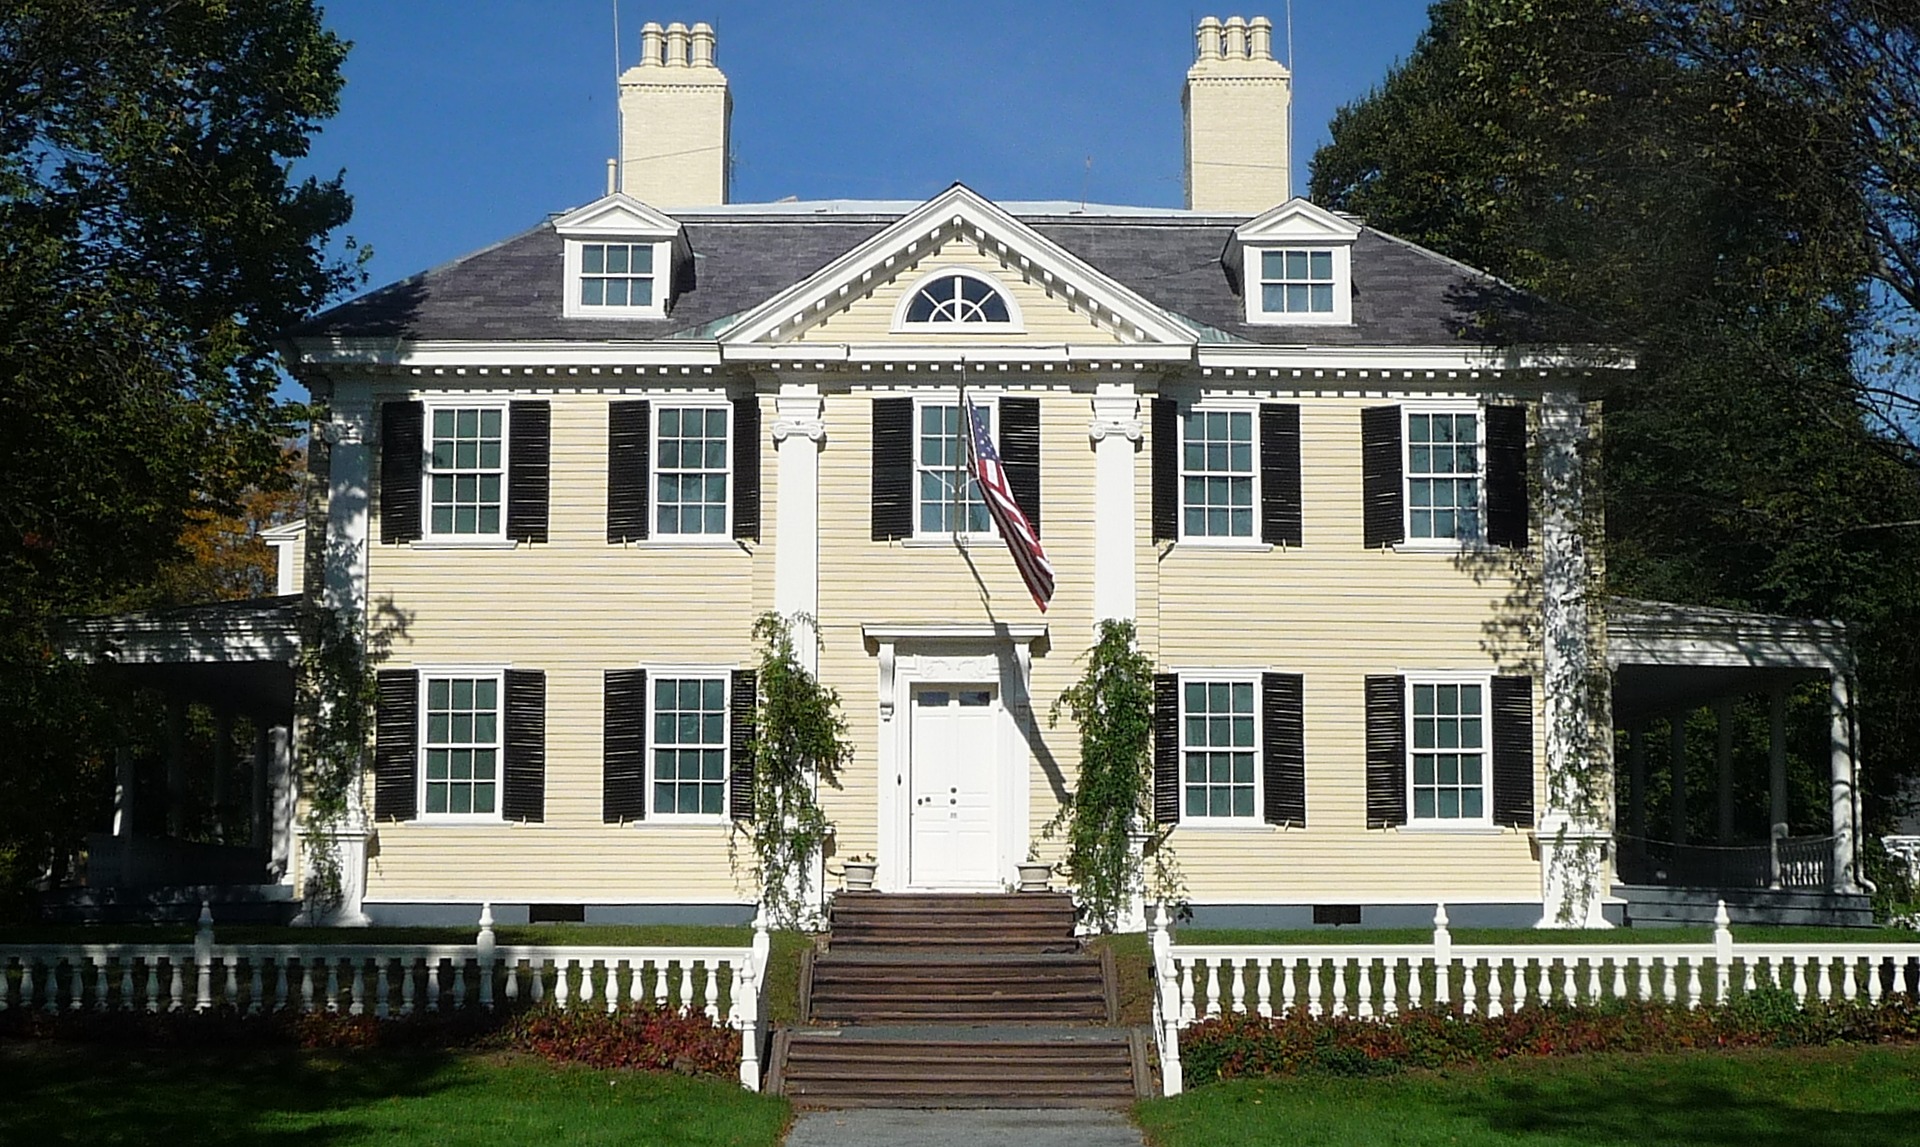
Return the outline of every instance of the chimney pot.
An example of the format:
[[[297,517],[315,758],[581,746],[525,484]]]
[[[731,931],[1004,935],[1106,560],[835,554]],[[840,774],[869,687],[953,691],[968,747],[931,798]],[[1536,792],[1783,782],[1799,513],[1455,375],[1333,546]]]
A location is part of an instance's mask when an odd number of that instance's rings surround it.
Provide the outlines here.
[[[1250,52],[1252,58],[1258,60],[1272,60],[1272,21],[1264,16],[1255,16],[1249,22]]]
[[[704,22],[693,24],[691,31],[691,66],[698,68],[711,68],[716,66],[716,37],[712,26]]]
[[[1248,57],[1248,47],[1246,23],[1240,15],[1229,17],[1225,24],[1225,37],[1224,56],[1229,59],[1244,59]]]
[[[1221,58],[1222,52],[1221,25],[1217,17],[1207,16],[1201,20],[1197,30],[1197,58],[1202,61]]]
[[[663,37],[663,29],[659,23],[650,21],[643,26],[641,33],[641,66],[658,66],[662,63]]]
[[[689,57],[689,33],[686,24],[676,21],[666,27],[666,63],[667,67],[687,66]]]

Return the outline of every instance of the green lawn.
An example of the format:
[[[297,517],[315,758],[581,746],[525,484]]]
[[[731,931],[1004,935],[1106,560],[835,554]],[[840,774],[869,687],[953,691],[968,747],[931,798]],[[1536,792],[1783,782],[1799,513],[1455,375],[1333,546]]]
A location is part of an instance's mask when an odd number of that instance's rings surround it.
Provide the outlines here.
[[[731,1081],[554,1066],[535,1059],[494,1056],[369,1053],[217,1053],[0,1043],[0,1077],[6,1080],[0,1111],[0,1144],[193,1145],[223,1147],[274,1141],[334,1145],[592,1144],[777,1145],[791,1114],[786,1101],[747,1093]]]
[[[1485,1068],[1368,1079],[1326,1078],[1243,1080],[1206,1086],[1174,1099],[1143,1102],[1135,1113],[1154,1147],[1212,1147],[1219,1144],[1286,1144],[1290,1147],[1481,1147],[1641,1147],[1656,1144],[1720,1147],[1887,1147],[1920,1143],[1920,1048],[1837,1048],[1812,1051],[1600,1056],[1512,1060]]]

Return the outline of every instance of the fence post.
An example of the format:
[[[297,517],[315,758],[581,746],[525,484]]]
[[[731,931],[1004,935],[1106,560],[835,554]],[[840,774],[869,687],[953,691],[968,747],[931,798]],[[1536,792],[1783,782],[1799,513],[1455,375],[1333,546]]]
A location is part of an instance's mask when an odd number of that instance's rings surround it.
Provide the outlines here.
[[[194,941],[194,957],[197,975],[197,985],[196,1010],[204,1012],[212,1007],[212,949],[214,941],[213,920],[209,901],[203,900]]]
[[[482,1009],[491,1011],[494,1003],[493,988],[496,959],[496,943],[490,902],[483,902],[476,942],[476,956],[480,980],[479,989],[479,1003]]]
[[[1452,955],[1452,942],[1449,927],[1449,918],[1443,901],[1436,904],[1434,921],[1433,948],[1435,971],[1435,1003],[1444,1006],[1450,1003],[1450,986]]]
[[[765,1027],[764,1004],[765,994],[762,988],[770,960],[771,942],[767,909],[764,902],[759,906],[754,922],[754,934],[749,960],[737,974],[734,991],[738,997],[734,1006],[739,1015],[742,1044],[740,1075],[742,1085],[750,1091],[761,1090],[760,1047]]]
[[[1158,1039],[1165,1097],[1181,1095],[1184,1087],[1183,1072],[1178,1045],[1181,1010],[1176,971],[1170,954],[1171,938],[1168,927],[1171,910],[1164,902],[1153,907],[1150,943],[1154,965],[1156,1010],[1159,1024]]]
[[[1734,956],[1732,935],[1730,929],[1730,916],[1725,900],[1720,898],[1716,908],[1714,937],[1716,968],[1716,1003],[1725,1004],[1729,999],[1730,980]]]

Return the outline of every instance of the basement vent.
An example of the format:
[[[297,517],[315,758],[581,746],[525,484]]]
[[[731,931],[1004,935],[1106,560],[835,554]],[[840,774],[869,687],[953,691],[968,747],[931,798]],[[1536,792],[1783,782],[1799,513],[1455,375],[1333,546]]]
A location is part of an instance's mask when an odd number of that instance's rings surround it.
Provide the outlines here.
[[[528,922],[532,924],[555,923],[585,923],[585,904],[530,904]]]
[[[1315,905],[1313,909],[1313,924],[1318,925],[1360,925],[1362,917],[1361,905]]]

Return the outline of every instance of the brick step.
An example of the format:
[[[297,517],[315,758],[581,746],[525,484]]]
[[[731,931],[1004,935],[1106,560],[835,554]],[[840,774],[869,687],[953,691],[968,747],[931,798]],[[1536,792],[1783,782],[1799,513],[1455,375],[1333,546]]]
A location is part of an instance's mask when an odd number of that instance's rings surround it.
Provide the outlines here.
[[[776,1044],[775,1086],[800,1105],[832,1107],[882,1106],[989,1107],[1125,1106],[1138,1096],[1136,1041],[1127,1037],[1084,1039],[867,1039],[803,1032],[785,1032]]]
[[[814,1000],[918,1000],[931,1004],[967,1000],[1013,1000],[1054,1001],[1102,997],[1104,986],[1097,975],[1085,979],[1051,982],[1025,982],[1012,979],[987,982],[955,982],[941,985],[939,992],[929,993],[923,984],[857,981],[845,981],[823,976],[817,971],[811,993]]]

